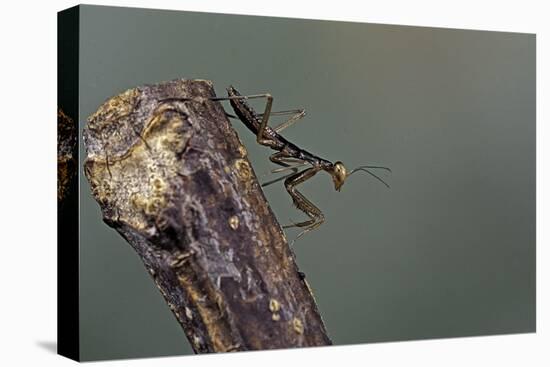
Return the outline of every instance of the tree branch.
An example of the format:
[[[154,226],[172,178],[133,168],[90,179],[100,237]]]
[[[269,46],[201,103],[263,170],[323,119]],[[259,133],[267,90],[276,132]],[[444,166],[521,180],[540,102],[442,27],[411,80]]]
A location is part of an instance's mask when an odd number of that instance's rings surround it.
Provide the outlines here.
[[[138,253],[184,331],[196,353],[331,345],[307,282],[300,277],[293,253],[261,190],[244,148],[230,124],[220,103],[207,99],[215,96],[211,82],[202,80],[175,80],[131,89],[108,100],[89,118],[84,134],[87,156],[85,171],[94,195],[102,210],[104,221],[119,232]],[[166,98],[188,98],[192,100],[160,102]]]

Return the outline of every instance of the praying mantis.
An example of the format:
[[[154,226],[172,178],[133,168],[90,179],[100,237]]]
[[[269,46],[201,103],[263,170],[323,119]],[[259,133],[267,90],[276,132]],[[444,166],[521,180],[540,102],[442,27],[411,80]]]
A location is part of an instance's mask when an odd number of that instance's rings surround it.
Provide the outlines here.
[[[303,229],[294,240],[319,227],[325,220],[323,212],[301,193],[296,189],[298,185],[310,179],[323,170],[332,177],[335,190],[340,191],[347,178],[353,174],[360,171],[368,173],[389,188],[388,184],[381,178],[368,169],[379,169],[391,172],[390,168],[382,166],[362,165],[348,172],[343,163],[339,161],[332,162],[322,158],[302,148],[283,137],[280,132],[305,116],[305,109],[272,112],[273,97],[269,93],[249,95],[241,95],[235,87],[229,86],[227,90],[228,97],[214,97],[209,99],[215,101],[223,101],[228,100],[236,116],[226,113],[228,117],[237,118],[255,135],[257,143],[277,151],[269,157],[270,161],[282,167],[271,170],[271,173],[291,172],[283,176],[262,184],[263,187],[284,180],[284,186],[291,197],[296,207],[307,215],[309,219],[304,221],[282,226],[285,228],[299,227]],[[263,113],[258,113],[247,103],[248,99],[266,98],[266,103]],[[268,126],[269,118],[277,115],[290,115],[289,119],[275,127]]]

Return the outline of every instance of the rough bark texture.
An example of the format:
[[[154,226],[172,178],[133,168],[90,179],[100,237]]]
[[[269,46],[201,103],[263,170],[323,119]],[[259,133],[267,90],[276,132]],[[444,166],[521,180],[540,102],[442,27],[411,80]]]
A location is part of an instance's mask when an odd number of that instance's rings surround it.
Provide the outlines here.
[[[94,195],[102,210],[105,222],[116,229],[136,250],[186,334],[196,353],[331,345],[307,282],[300,277],[293,253],[261,190],[247,157],[247,153],[226,117],[222,105],[207,98],[215,96],[211,82],[202,80],[176,80],[130,89],[108,100],[88,120],[84,135],[87,152],[85,171]],[[194,100],[165,102],[159,100],[174,97]]]
[[[58,182],[57,189],[58,204],[64,202],[69,193],[69,191],[76,176],[76,165],[77,132],[76,125],[73,119],[66,115],[61,108],[58,108],[57,119],[58,121],[57,130],[58,128],[57,141],[58,150],[57,148],[58,173],[57,178]]]

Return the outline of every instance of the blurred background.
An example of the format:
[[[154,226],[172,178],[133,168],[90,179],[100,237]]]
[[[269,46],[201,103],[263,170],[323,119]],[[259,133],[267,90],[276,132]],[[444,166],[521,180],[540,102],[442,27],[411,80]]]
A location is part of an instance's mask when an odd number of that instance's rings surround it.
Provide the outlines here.
[[[510,333],[533,332],[535,328],[535,35],[525,34],[260,17],[91,6],[81,6],[80,43],[80,128],[105,99],[136,86],[178,78],[213,80],[218,95],[225,95],[225,88],[231,83],[244,94],[270,92],[274,97],[274,110],[305,108],[308,116],[283,132],[286,138],[325,159],[342,161],[350,168],[371,163],[391,167],[393,174],[383,176],[392,187],[388,189],[368,175],[359,173],[350,178],[339,193],[334,191],[330,176],[321,173],[301,186],[301,191],[325,213],[327,223],[299,239],[294,246],[297,260],[311,287],[333,343],[345,344]],[[102,222],[100,209],[92,197],[85,177],[80,180],[81,221],[80,280],[81,355],[83,360],[155,356],[192,353],[182,330],[132,248],[113,230]],[[253,135],[237,121],[233,121],[260,181],[270,180],[270,150],[257,144]],[[282,225],[303,219],[280,182],[263,190]],[[299,232],[288,230],[290,239]],[[80,159],[86,155],[81,145]]]

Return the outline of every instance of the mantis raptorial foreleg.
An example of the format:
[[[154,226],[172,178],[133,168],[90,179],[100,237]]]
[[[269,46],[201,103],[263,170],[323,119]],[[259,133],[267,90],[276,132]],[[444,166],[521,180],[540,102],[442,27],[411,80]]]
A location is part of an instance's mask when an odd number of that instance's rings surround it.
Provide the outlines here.
[[[302,194],[296,189],[296,186],[313,177],[320,169],[316,167],[311,167],[292,175],[285,180],[285,186],[288,192],[291,196],[296,207],[310,217],[310,220],[283,226],[283,228],[288,228],[295,227],[306,228],[295,238],[297,239],[306,233],[320,226],[325,220],[324,216],[320,209],[318,208]]]

